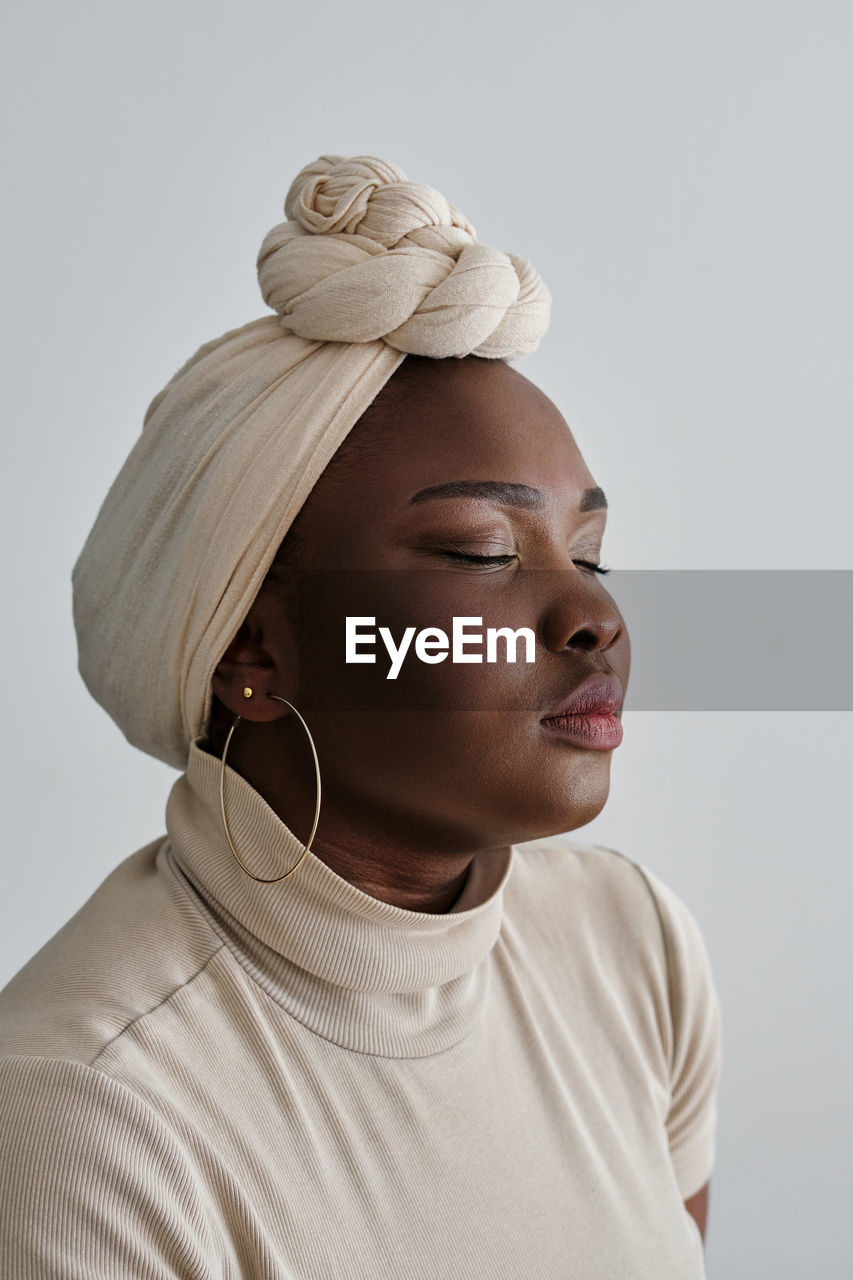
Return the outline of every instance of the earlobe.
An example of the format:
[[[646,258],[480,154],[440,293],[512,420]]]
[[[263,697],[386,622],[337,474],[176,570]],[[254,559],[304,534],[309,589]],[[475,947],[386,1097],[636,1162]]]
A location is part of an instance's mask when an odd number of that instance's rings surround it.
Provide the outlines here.
[[[217,698],[231,713],[256,722],[267,723],[283,718],[287,713],[284,707],[269,695],[271,686],[275,678],[275,668],[273,663],[259,664],[237,663],[231,664],[224,670],[222,662],[210,681]]]
[[[211,686],[217,698],[233,714],[248,719],[265,722],[279,719],[282,708],[266,695],[269,688],[275,690],[280,680],[280,672],[275,658],[274,645],[268,641],[268,637],[275,638],[275,628],[266,616],[262,602],[257,598],[222,656],[211,678]],[[245,689],[252,690],[249,695],[244,694]]]

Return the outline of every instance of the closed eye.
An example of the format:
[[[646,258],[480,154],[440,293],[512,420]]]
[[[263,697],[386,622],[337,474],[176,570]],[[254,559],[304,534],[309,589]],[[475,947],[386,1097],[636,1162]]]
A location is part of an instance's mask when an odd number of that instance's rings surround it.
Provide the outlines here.
[[[447,557],[467,563],[506,563],[512,561],[515,557],[511,555],[487,556],[479,556],[474,554],[454,552],[448,550],[441,553]],[[596,573],[603,575],[611,572],[611,568],[585,560],[576,560],[575,563]]]
[[[511,555],[487,556],[480,556],[472,554],[461,553],[450,551],[445,551],[441,553],[450,558],[470,563],[506,563],[512,561],[515,557]]]
[[[611,572],[611,568],[589,561],[580,560],[573,562],[590,569],[599,574],[606,574]]]

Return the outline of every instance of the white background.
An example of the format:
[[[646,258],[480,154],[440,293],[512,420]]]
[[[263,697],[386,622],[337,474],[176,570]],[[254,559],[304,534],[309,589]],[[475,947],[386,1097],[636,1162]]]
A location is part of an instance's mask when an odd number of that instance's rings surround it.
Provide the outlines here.
[[[298,169],[324,152],[379,155],[440,190],[470,218],[481,241],[529,257],[554,294],[553,323],[538,352],[516,366],[559,404],[611,504],[604,562],[623,568],[851,569],[851,162],[853,7],[842,0],[670,2],[399,4],[168,3],[59,5],[30,2],[6,14],[2,338],[6,358],[3,490],[2,983],[74,912],[120,860],[164,830],[163,804],[176,772],[131,748],[79,681],[70,604],[70,568],[155,393],[201,343],[266,312],[254,276],[255,255]],[[841,1280],[853,1273],[853,1246],[847,1224],[853,1145],[850,973],[852,967],[849,713],[631,713],[629,689],[624,743],[614,755],[612,795],[601,817],[576,835],[617,847],[653,868],[687,900],[705,934],[725,1014],[725,1057],[707,1250],[710,1280]],[[791,682],[825,681],[851,657],[791,599],[790,625],[802,634],[802,657]]]

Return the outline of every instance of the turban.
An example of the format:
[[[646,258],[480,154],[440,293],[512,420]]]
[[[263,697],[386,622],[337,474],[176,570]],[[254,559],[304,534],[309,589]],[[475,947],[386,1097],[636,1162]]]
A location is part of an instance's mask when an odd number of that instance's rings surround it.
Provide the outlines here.
[[[256,262],[261,293],[273,312],[202,345],[154,398],[146,412],[141,433],[113,482],[72,570],[73,612],[82,680],[132,745],[179,769],[186,768],[190,744],[205,729],[212,705],[211,676],[245,618],[288,529],[333,454],[408,353],[437,358],[476,356],[510,361],[535,350],[549,323],[550,293],[528,260],[480,244],[468,219],[431,186],[410,182],[398,167],[377,157],[324,155],[298,172],[284,201],[285,220],[266,234]]]

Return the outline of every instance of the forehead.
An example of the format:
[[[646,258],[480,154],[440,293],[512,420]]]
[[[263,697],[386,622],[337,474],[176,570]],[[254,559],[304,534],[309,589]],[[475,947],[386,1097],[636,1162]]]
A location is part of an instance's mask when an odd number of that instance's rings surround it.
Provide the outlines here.
[[[562,492],[595,484],[564,417],[545,393],[503,361],[467,358],[438,360],[408,357],[352,430],[336,457],[334,472],[387,497],[405,495],[406,500],[419,488],[456,479],[499,479]]]

